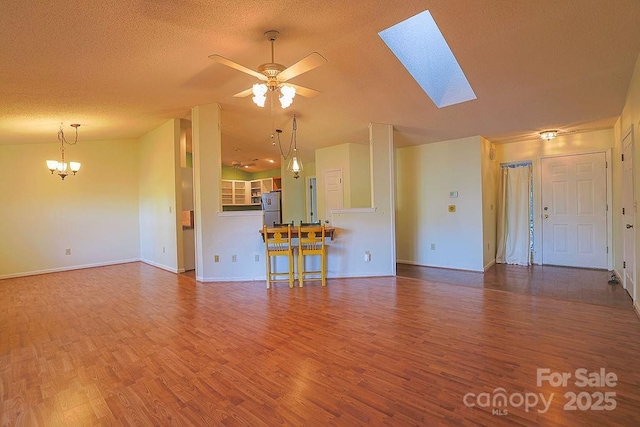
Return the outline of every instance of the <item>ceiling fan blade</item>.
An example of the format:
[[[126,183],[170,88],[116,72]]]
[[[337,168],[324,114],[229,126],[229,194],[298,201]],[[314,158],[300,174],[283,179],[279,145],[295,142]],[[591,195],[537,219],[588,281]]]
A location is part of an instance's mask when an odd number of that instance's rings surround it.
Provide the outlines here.
[[[312,89],[292,84],[287,82],[286,85],[294,87],[297,95],[300,95],[304,97],[311,98],[315,97],[321,94],[322,92]]]
[[[302,59],[296,63],[287,68],[278,74],[278,80],[283,82],[295,77],[320,66],[328,61],[320,54],[316,52],[313,52]]]
[[[234,94],[233,97],[245,97],[249,96],[253,94],[253,90],[254,89],[251,88],[247,89],[238,93]]]
[[[255,77],[261,80],[266,81],[266,76],[256,71],[250,69],[241,65],[221,56],[216,54],[209,55],[209,58],[217,62],[245,73]]]

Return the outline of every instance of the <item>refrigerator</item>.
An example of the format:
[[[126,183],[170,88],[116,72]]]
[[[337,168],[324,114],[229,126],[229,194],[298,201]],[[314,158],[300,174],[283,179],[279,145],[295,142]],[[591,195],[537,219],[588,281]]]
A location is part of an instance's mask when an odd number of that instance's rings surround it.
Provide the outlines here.
[[[282,223],[281,206],[281,191],[273,191],[271,192],[262,194],[262,209],[264,212],[264,224],[271,227],[274,223],[278,224]]]

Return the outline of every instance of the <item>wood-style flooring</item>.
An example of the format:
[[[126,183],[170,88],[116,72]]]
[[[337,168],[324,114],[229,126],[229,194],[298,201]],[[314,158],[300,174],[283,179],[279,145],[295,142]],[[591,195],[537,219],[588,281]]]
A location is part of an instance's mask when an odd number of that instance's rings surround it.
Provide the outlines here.
[[[640,321],[630,306],[606,306],[527,293],[448,283],[444,280],[391,277],[328,280],[326,289],[314,282],[290,290],[285,284],[266,291],[264,282],[202,283],[139,262],[0,281],[0,424],[13,426],[172,425],[316,426],[495,425],[640,425]],[[538,382],[537,369],[571,376],[565,385]],[[578,376],[583,368],[597,381],[603,369],[608,382],[582,387]],[[564,272],[545,270],[538,289],[550,281],[565,282]],[[546,411],[540,399],[552,401]]]
[[[629,308],[632,304],[631,298],[621,284],[613,285],[608,283],[612,275],[611,271],[601,270],[535,265],[527,267],[514,265],[496,264],[489,268],[485,273],[428,267],[404,264],[397,264],[397,275],[435,282],[467,286],[478,288],[498,290],[600,305]]]

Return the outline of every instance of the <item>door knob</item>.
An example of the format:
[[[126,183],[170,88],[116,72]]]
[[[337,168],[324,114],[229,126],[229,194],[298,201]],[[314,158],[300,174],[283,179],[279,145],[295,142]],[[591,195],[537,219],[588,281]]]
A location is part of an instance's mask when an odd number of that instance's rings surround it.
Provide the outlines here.
[[[546,214],[544,216],[545,219],[549,218],[549,216],[550,215]]]
[[[626,224],[626,228],[628,229],[633,228],[633,225],[631,224]]]

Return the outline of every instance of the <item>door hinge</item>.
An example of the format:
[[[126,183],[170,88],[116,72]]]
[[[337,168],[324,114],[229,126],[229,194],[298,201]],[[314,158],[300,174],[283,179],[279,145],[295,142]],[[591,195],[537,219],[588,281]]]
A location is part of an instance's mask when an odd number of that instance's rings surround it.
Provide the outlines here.
[[[621,160],[624,161],[624,154],[621,154]]]
[[[623,268],[626,268],[626,263],[627,262],[623,261]]]
[[[623,206],[622,211],[622,215],[625,215],[625,209]]]
[[[607,245],[606,250],[607,255],[609,252],[609,248]]]
[[[606,203],[605,208],[608,213],[608,204],[607,205]]]
[[[608,167],[608,163],[609,162],[605,161],[605,169],[609,168]]]

